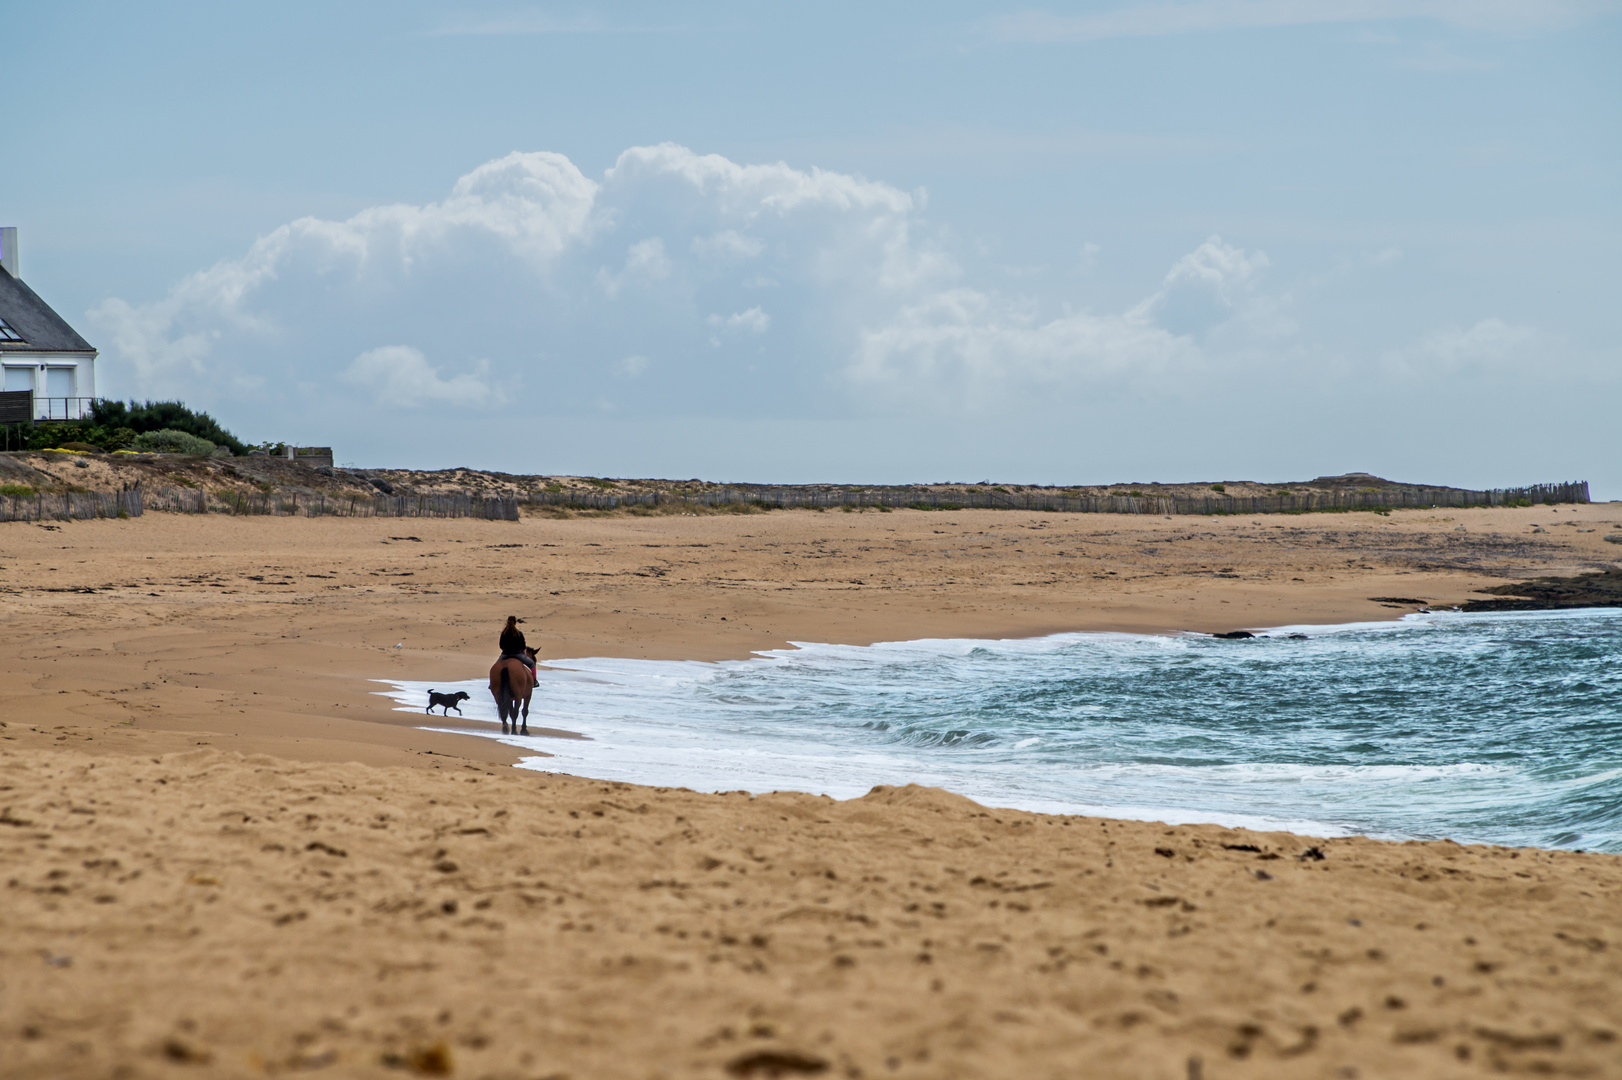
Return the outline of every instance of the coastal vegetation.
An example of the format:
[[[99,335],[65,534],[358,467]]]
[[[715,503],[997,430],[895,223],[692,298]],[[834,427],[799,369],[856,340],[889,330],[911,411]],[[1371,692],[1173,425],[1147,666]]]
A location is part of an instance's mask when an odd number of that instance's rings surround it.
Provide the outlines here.
[[[7,444],[23,450],[70,449],[105,452],[124,450],[185,453],[206,456],[222,446],[233,456],[245,455],[250,448],[206,412],[195,411],[179,401],[122,401],[100,398],[91,404],[88,417],[79,421],[18,424],[9,428]]]
[[[128,449],[139,452],[176,453],[197,456],[212,456],[220,449],[214,442],[182,430],[172,429],[163,429],[158,431],[141,433],[136,438]],[[225,448],[228,455],[230,448]]]

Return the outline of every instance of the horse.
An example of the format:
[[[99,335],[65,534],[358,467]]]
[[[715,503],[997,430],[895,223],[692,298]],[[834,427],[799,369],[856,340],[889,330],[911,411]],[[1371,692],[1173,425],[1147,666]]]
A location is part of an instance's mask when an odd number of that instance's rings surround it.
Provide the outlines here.
[[[528,735],[527,718],[535,681],[528,667],[516,657],[504,657],[497,660],[490,670],[490,690],[495,700],[501,720],[503,734],[509,734],[509,718],[512,734]],[[523,721],[520,731],[520,713]],[[525,650],[533,655],[534,650]]]

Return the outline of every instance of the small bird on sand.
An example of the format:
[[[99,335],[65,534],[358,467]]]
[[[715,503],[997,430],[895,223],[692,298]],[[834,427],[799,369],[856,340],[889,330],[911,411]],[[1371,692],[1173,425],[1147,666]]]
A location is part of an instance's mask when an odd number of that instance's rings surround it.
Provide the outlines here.
[[[403,642],[397,644],[393,647],[396,649],[403,649]]]

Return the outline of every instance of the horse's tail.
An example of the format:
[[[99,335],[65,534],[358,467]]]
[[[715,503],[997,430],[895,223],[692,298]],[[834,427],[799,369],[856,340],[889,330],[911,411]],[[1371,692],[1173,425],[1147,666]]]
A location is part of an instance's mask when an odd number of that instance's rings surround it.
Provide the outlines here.
[[[502,692],[508,696],[512,696],[511,680],[510,678],[509,665],[503,664],[500,670],[500,687]]]

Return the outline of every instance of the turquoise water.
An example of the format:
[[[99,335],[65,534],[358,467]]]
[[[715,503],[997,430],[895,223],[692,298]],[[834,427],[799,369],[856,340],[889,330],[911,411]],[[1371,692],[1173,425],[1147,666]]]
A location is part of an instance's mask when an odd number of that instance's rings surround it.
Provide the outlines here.
[[[1622,610],[1552,613],[1422,614],[1391,623],[1275,629],[1247,642],[1193,635],[1073,634],[1013,641],[927,640],[857,647],[810,644],[719,664],[595,659],[557,661],[542,672],[531,721],[584,733],[591,741],[502,739],[559,755],[526,760],[527,767],[635,782],[709,790],[799,790],[852,798],[876,784],[916,782],[942,786],[990,805],[1187,823],[1204,821],[1330,836],[1354,833],[1622,852]],[[468,689],[467,715],[495,726],[494,708],[480,679],[436,689]],[[394,683],[389,695],[421,711],[427,683]]]

